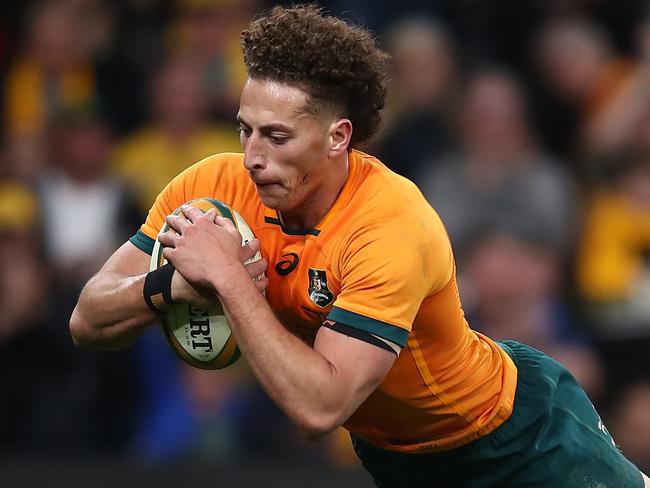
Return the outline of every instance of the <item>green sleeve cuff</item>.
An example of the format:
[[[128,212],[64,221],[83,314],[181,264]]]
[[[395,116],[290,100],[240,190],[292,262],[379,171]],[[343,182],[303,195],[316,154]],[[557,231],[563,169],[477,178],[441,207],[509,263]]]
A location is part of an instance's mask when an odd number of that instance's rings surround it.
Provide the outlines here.
[[[150,237],[140,230],[136,234],[129,239],[131,243],[143,251],[150,255],[152,254],[155,241]]]
[[[328,315],[327,319],[332,321],[339,322],[346,325],[369,333],[394,343],[401,347],[405,347],[408,339],[409,331],[400,327],[339,308],[334,307]]]

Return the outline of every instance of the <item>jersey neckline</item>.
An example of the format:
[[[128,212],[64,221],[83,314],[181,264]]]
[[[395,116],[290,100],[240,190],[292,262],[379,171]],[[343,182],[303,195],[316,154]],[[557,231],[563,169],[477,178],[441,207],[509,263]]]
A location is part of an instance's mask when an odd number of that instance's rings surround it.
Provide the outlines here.
[[[262,203],[264,210],[264,222],[279,226],[284,234],[295,236],[302,235],[309,235],[318,236],[327,225],[339,212],[346,204],[352,192],[353,183],[359,171],[359,154],[357,150],[353,150],[348,153],[348,174],[345,182],[338,196],[333,204],[315,228],[307,229],[295,229],[286,227],[282,222],[277,211],[266,206]]]

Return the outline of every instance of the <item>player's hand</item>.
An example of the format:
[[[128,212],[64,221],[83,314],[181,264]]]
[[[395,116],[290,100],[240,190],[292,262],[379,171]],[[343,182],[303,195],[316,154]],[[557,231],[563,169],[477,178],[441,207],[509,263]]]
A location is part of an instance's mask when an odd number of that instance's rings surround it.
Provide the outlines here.
[[[170,230],[158,237],[160,242],[164,247],[163,256],[174,265],[179,273],[196,289],[200,290],[213,288],[213,284],[218,281],[228,281],[228,274],[240,272],[244,262],[254,256],[259,249],[259,242],[253,241],[242,247],[242,236],[230,220],[218,216],[216,210],[212,209],[204,213],[195,207],[183,206],[179,214],[165,217]],[[266,269],[267,264],[265,259],[246,265],[246,271],[252,278],[256,277]],[[257,289],[264,290],[268,282],[265,278],[256,282]]]
[[[218,303],[216,295],[209,289],[199,289],[188,282],[178,270],[175,270],[172,276],[171,291],[171,297],[175,302],[188,303],[200,308],[205,309]]]
[[[259,291],[263,293],[266,289],[268,285],[268,278],[261,275],[266,272],[268,264],[267,260],[263,258],[253,262],[247,262],[251,259],[259,252],[261,247],[259,239],[252,239],[241,248],[241,259],[245,266],[248,273],[254,281]],[[229,222],[229,219],[224,219]]]

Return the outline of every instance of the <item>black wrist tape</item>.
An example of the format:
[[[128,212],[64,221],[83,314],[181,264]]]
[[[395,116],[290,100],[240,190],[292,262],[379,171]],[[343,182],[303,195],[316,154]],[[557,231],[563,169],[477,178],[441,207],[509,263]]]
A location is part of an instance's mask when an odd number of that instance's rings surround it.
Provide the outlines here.
[[[160,315],[164,314],[171,306],[177,302],[172,301],[171,292],[172,277],[175,269],[171,263],[168,263],[163,266],[146,274],[143,290],[144,299],[147,305],[155,312]]]

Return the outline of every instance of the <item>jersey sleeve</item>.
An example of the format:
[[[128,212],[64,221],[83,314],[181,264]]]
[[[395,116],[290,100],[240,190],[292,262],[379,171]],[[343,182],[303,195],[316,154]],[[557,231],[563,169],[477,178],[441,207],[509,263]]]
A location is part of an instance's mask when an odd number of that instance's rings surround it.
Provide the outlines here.
[[[142,250],[151,255],[155,240],[164,223],[165,217],[173,212],[177,208],[185,202],[182,189],[183,183],[182,174],[171,181],[156,198],[154,203],[149,211],[146,219],[136,234],[130,238],[130,242]]]
[[[444,286],[450,280],[453,270],[453,260],[449,243],[444,232],[431,239],[430,229],[414,219],[411,226],[402,221],[396,220],[372,224],[359,229],[348,242],[340,260],[341,290],[327,318],[364,331],[404,347],[414,320],[425,298]]]

